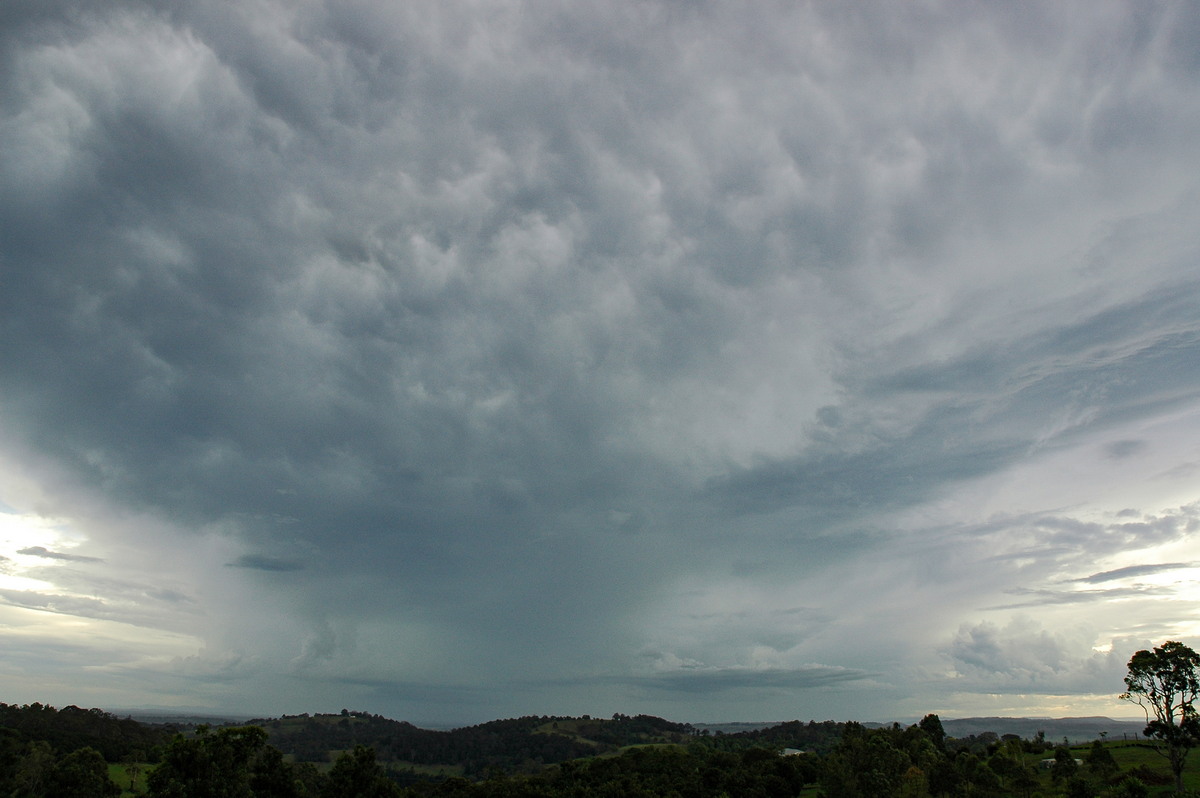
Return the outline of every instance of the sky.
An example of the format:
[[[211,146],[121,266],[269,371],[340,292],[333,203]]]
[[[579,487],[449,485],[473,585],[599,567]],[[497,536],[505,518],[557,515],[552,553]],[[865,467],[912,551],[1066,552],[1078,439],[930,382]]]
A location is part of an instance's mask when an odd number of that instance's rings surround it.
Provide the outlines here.
[[[652,714],[686,722],[1140,714],[1116,698],[1132,652],[1171,639],[1200,644],[1200,5],[1150,2],[405,2],[366,0],[6,0],[0,21],[0,701],[113,708],[174,707],[264,716],[353,709],[424,724],[465,724],[521,715]]]

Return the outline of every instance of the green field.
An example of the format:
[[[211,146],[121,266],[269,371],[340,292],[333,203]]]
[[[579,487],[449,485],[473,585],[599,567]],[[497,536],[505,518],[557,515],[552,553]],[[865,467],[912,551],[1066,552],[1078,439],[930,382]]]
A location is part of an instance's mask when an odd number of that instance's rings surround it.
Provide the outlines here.
[[[147,763],[135,763],[130,765],[109,763],[108,768],[109,778],[122,789],[122,796],[144,795],[146,791],[146,776],[153,766]],[[131,783],[135,789],[130,791]]]
[[[1105,743],[1105,747],[1111,752],[1123,775],[1134,769],[1146,768],[1167,783],[1163,785],[1148,785],[1151,796],[1174,795],[1173,780],[1167,760],[1147,742],[1113,741]],[[1200,760],[1195,753],[1188,759],[1184,772],[1184,787],[1189,791],[1200,791]],[[1049,771],[1040,771],[1038,775],[1049,795],[1053,795],[1054,786]],[[1077,759],[1085,760],[1091,745],[1072,745],[1070,749]],[[1029,755],[1029,759],[1036,765],[1037,761],[1053,755],[1052,750],[1043,755]]]

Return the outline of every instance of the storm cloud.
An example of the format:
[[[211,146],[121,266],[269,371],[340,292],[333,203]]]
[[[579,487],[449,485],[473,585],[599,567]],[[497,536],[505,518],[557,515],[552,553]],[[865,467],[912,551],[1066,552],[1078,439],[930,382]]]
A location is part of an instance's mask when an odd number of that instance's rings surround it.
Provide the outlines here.
[[[685,721],[986,714],[1120,714],[1120,659],[1152,641],[1195,638],[1200,410],[1200,142],[1196,8],[1122,3],[869,5],[749,3],[523,4],[127,0],[115,3],[9,2],[0,11],[0,623],[23,652],[0,662],[13,701],[248,708],[259,714],[362,709],[421,722],[470,722],[508,714],[654,712]],[[91,638],[51,617],[104,625]],[[90,656],[88,689],[71,675]]]

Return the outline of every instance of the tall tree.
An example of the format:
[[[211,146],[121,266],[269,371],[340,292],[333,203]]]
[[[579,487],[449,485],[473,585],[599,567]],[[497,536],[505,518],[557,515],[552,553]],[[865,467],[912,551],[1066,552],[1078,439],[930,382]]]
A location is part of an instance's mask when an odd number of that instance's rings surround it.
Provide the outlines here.
[[[1135,653],[1128,664],[1128,673],[1124,679],[1127,690],[1119,697],[1142,706],[1147,721],[1143,734],[1158,741],[1161,753],[1168,759],[1179,792],[1183,791],[1183,769],[1188,752],[1200,741],[1200,722],[1194,705],[1200,692],[1200,656],[1188,646],[1176,641],[1169,641],[1151,651],[1141,650]]]
[[[45,794],[46,783],[54,769],[56,761],[49,742],[39,740],[30,744],[27,752],[19,763],[14,774],[15,788],[12,793],[13,798],[38,798]]]
[[[1073,753],[1063,744],[1055,749],[1054,764],[1051,771],[1052,779],[1056,784],[1066,781],[1077,775],[1079,768]]]
[[[179,735],[163,750],[161,763],[148,776],[149,795],[155,798],[251,798],[253,791],[250,785],[250,767],[253,760],[266,745],[267,735],[263,729],[253,726],[218,729],[214,734],[206,725],[197,728],[196,737],[189,738]]]
[[[1119,771],[1119,766],[1109,749],[1099,740],[1095,740],[1085,759],[1088,770],[1102,779],[1107,779]]]
[[[107,763],[98,751],[89,747],[84,747],[64,756],[58,761],[47,780],[45,793],[46,798],[115,798],[121,794],[121,788],[109,778]]]
[[[930,740],[939,751],[943,751],[945,747],[946,733],[938,715],[933,713],[925,715],[918,724],[919,728],[927,734]]]
[[[329,772],[329,779],[325,793],[329,798],[340,798],[344,796],[355,796],[359,798],[399,798],[400,791],[396,784],[388,778],[383,768],[377,763],[375,749],[360,745],[356,745],[352,752],[346,752],[340,755]]]

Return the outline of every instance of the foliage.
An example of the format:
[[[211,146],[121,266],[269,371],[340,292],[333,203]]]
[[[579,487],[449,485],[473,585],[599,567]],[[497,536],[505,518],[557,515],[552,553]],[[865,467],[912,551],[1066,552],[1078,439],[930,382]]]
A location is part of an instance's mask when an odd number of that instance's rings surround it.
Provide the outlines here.
[[[29,745],[27,752],[20,760],[13,775],[13,798],[32,798],[45,795],[51,774],[55,764],[54,754],[49,744],[44,741],[35,741]]]
[[[334,763],[294,762],[259,726],[201,727],[192,735],[178,735],[160,748],[124,755],[126,765],[158,757],[160,766],[146,768],[146,795],[179,798],[324,798],[587,798],[594,796],[674,798],[875,798],[880,795],[907,798],[1114,798],[1140,798],[1172,781],[1165,768],[1151,769],[1156,757],[1148,743],[1094,742],[1088,747],[1058,747],[1054,769],[1039,769],[1038,741],[986,733],[960,739],[946,738],[937,715],[926,715],[917,725],[870,728],[858,723],[792,722],[753,731],[711,735],[697,734],[694,728],[650,716],[615,716],[609,719],[532,717],[496,721],[452,732],[430,732],[361,712],[279,719],[277,731],[321,727],[311,740],[379,739],[383,749],[361,742],[336,750]],[[95,750],[56,751],[48,741],[27,739],[18,729],[0,727],[0,798],[117,796],[116,782],[108,780],[103,757]],[[551,763],[537,758],[538,746],[566,746],[585,754]],[[407,745],[408,763],[394,757],[401,739]],[[811,753],[782,756],[783,748],[806,749]],[[129,785],[130,773],[119,773],[120,785]],[[424,758],[429,765],[411,765],[412,758]]]
[[[41,740],[25,744],[23,748],[7,749],[4,759],[8,765],[0,773],[0,794],[17,798],[114,798],[120,794],[120,788],[109,779],[107,763],[95,749],[84,747],[60,757],[56,756],[49,743]],[[9,756],[15,751],[17,756]]]
[[[1149,794],[1149,790],[1143,782],[1131,775],[1124,778],[1117,786],[1113,794],[1115,798],[1148,798]]]
[[[344,715],[299,716],[254,722],[267,730],[271,743],[300,761],[327,762],[331,751],[349,751],[360,745],[375,749],[382,760],[405,762],[417,766],[441,765],[458,767],[466,776],[481,777],[498,768],[534,773],[545,765],[616,750],[620,746],[636,743],[686,740],[689,727],[646,716],[608,721],[533,716],[492,722],[448,731],[436,731],[362,712],[348,712]],[[552,727],[558,721],[566,728],[561,732]]]
[[[842,735],[845,724],[831,721],[805,723],[796,720],[757,730],[702,737],[704,744],[719,750],[736,751],[758,747],[792,748],[817,753],[827,753],[836,746]]]
[[[214,733],[203,725],[192,739],[179,734],[163,751],[161,764],[148,777],[149,795],[159,798],[249,798],[256,795],[251,785],[254,767],[266,749],[267,732],[255,726],[223,728]]]
[[[72,752],[61,758],[51,770],[47,782],[45,794],[47,798],[113,798],[120,795],[120,788],[109,779],[107,763],[97,750],[86,747]]]
[[[135,751],[147,751],[166,742],[175,731],[174,727],[141,723],[130,718],[120,718],[99,709],[82,709],[72,705],[60,709],[36,703],[18,706],[0,703],[0,726],[17,732],[22,740],[45,740],[57,754],[65,754],[87,746],[99,752],[106,761],[117,761]]]
[[[1057,783],[1066,781],[1076,776],[1078,769],[1078,765],[1072,752],[1065,746],[1059,746],[1055,749],[1054,764],[1051,770],[1052,779]]]
[[[399,788],[387,777],[385,772],[377,763],[375,750],[359,745],[351,752],[345,753],[338,758],[330,772],[327,785],[323,793],[327,798],[339,798],[343,796],[355,796],[359,798],[397,798],[400,794]]]
[[[1200,739],[1200,721],[1194,705],[1200,690],[1200,655],[1187,646],[1176,641],[1169,641],[1151,651],[1141,650],[1135,653],[1128,664],[1128,673],[1125,678],[1126,691],[1120,697],[1141,706],[1146,716],[1145,736],[1159,741],[1175,778],[1177,791],[1183,791],[1182,773],[1188,752]]]
[[[1067,782],[1065,791],[1067,798],[1096,798],[1097,794],[1097,790],[1094,784],[1088,779],[1078,776],[1073,776]]]
[[[859,723],[848,723],[841,741],[826,759],[820,783],[823,791],[828,798],[857,798],[861,796],[892,795],[897,793],[903,776],[914,763],[882,734],[870,732]]]
[[[928,714],[919,722],[918,726],[928,737],[932,744],[939,750],[944,750],[946,741],[946,734],[938,714]]]
[[[1119,767],[1110,750],[1101,741],[1095,740],[1092,745],[1085,759],[1085,763],[1089,772],[1102,779],[1107,779],[1118,771]]]
[[[1026,741],[1019,738],[1005,742],[988,761],[989,768],[1001,779],[1001,784],[1013,794],[1025,798],[1029,798],[1040,783],[1033,766],[1026,756]]]

